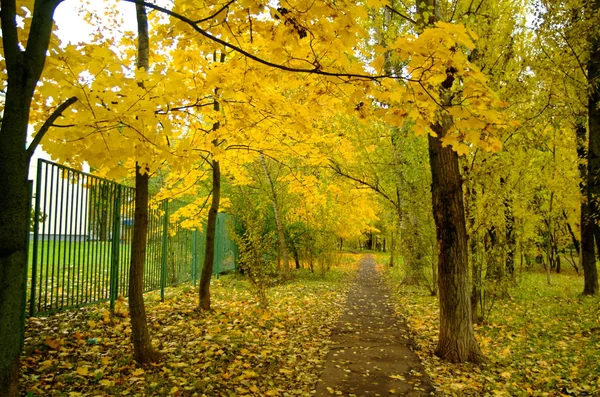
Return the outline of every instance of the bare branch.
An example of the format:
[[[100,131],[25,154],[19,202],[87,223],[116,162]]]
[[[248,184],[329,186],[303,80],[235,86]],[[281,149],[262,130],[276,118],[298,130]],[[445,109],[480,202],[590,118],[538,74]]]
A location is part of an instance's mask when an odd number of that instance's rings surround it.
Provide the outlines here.
[[[205,18],[195,21],[193,22],[197,24],[200,23],[213,19],[224,10],[227,8],[237,0],[230,0],[230,1],[226,3],[226,4],[213,14]]]
[[[415,25],[418,23],[408,16],[405,15],[396,10],[388,5],[386,5],[385,8],[409,22]]]

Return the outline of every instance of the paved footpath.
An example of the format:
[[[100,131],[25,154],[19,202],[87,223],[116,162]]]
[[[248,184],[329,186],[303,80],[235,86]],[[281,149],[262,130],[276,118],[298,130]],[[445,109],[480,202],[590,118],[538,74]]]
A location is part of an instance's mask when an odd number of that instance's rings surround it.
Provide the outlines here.
[[[327,356],[324,370],[317,385],[316,396],[404,396],[413,397],[434,395],[434,389],[422,366],[418,357],[410,348],[412,343],[409,337],[407,327],[402,318],[395,314],[391,295],[381,275],[375,268],[375,262],[372,256],[364,256],[361,261],[360,268],[348,295],[345,309],[332,334],[333,344]]]

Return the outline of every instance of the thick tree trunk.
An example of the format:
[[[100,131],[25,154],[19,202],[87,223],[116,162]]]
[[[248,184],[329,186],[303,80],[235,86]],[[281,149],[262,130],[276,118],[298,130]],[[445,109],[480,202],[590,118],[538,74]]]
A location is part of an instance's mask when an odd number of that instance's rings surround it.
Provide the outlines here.
[[[589,210],[589,214],[588,221],[591,225],[597,246],[600,247],[600,202],[600,110],[598,107],[600,104],[600,37],[596,34],[590,33],[590,52],[587,65],[588,71],[589,90],[588,99],[588,162],[587,195]],[[584,270],[584,294],[589,295],[593,295],[598,293],[598,276],[595,258],[595,255],[594,260],[588,259],[582,263]],[[600,8],[600,0],[595,0],[592,4],[592,11],[591,15],[595,15]],[[582,246],[582,251],[586,250]]]
[[[586,203],[581,203],[581,235],[582,239],[581,246],[581,263],[584,274],[584,286],[583,295],[595,295],[598,291],[598,276],[596,264],[593,229],[589,217],[589,209]]]
[[[590,220],[587,192],[587,168],[586,164],[587,156],[587,142],[586,127],[584,121],[580,121],[576,127],[577,147],[577,152],[579,160],[579,172],[581,180],[580,187],[582,198],[580,206],[580,242],[575,239],[569,224],[569,229],[580,260],[584,273],[584,295],[594,295],[598,290],[598,279],[595,254],[593,225]]]
[[[467,237],[462,187],[462,178],[460,174],[457,154],[450,146],[442,147],[441,139],[447,130],[447,126],[438,125],[436,132],[439,138],[429,136],[428,140],[432,179],[432,200],[438,247],[438,282],[440,302],[440,327],[438,345],[435,353],[441,358],[451,362],[482,361],[483,357],[473,331],[471,310],[469,276]]]
[[[60,0],[35,1],[34,9],[26,52],[21,50],[17,34],[16,11],[16,2],[12,0],[1,0],[0,7],[3,49],[7,74],[3,118],[0,130],[0,185],[4,191],[0,208],[0,396],[14,397],[18,396],[19,360],[25,300],[26,282],[28,221],[30,204],[28,181],[29,156],[26,151],[26,142],[29,113],[34,90],[43,69],[51,33],[53,13]]]
[[[220,179],[220,166],[218,161],[212,160],[212,175],[213,181],[211,205],[209,209],[206,234],[205,255],[204,262],[201,274],[200,285],[200,309],[205,310],[210,310],[211,305],[210,288],[210,280],[212,275],[214,263],[215,249],[216,222],[220,201],[221,188]]]
[[[23,98],[14,95],[7,99],[0,137],[0,184],[3,188],[2,204],[0,206],[0,396],[18,396],[19,358],[21,347],[21,336],[25,302],[24,295],[26,287],[27,247],[27,228],[29,212],[29,199],[27,179],[28,161],[25,152],[25,132],[27,128],[28,111],[24,111]]]
[[[132,333],[132,340],[134,348],[134,359],[143,364],[160,361],[160,354],[154,350],[149,333],[143,295],[144,291],[144,273],[148,224],[148,198],[149,175],[136,164],[136,173],[135,182],[136,188],[133,232],[130,265],[128,293]]]
[[[440,328],[436,354],[444,360],[452,362],[463,362],[468,361],[479,362],[484,360],[473,330],[470,298],[471,288],[469,281],[468,242],[466,226],[462,179],[459,169],[458,155],[449,144],[443,148],[442,141],[453,122],[450,116],[440,111],[439,120],[431,126],[437,137],[428,136],[428,147],[432,178],[432,206],[438,246],[438,279],[440,310]],[[422,16],[423,27],[432,26],[439,18],[439,4],[432,0],[417,2],[417,12]],[[439,86],[442,102],[446,106],[452,103],[446,91],[453,86],[454,76],[449,68],[446,80]],[[425,19],[425,12],[429,14]]]
[[[270,174],[267,167],[265,159],[262,153],[260,155],[260,162],[270,187],[271,195],[271,200],[274,211],[274,215],[275,219],[278,236],[280,250],[283,261],[283,268],[285,273],[289,273],[290,269],[289,262],[289,253],[286,241],[285,236],[281,215],[274,184]]]

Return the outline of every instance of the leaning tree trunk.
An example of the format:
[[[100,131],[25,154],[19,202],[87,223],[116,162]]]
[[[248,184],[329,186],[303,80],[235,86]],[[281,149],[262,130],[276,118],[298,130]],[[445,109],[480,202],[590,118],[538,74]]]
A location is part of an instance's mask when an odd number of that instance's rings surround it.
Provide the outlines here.
[[[144,300],[144,274],[148,226],[149,176],[147,169],[141,169],[140,165],[136,163],[135,181],[136,189],[133,232],[132,241],[132,249],[130,261],[129,284],[128,291],[132,333],[132,340],[134,348],[134,359],[141,364],[160,361],[160,354],[153,348],[148,329]],[[145,6],[136,3],[136,11],[138,26],[138,52],[137,67],[147,69],[149,65],[149,47],[148,24]]]
[[[220,204],[221,186],[221,174],[219,161],[213,159],[211,163],[212,173],[212,191],[211,204],[208,215],[207,223],[204,261],[199,286],[199,306],[200,310],[211,310],[210,282],[214,268],[215,248],[216,222]],[[213,109],[216,113],[220,111],[220,104],[217,99],[218,95],[218,88],[214,89],[214,98]],[[213,124],[212,131],[217,131],[220,127],[220,122],[217,121]],[[226,53],[222,52],[220,58],[220,63],[225,62]],[[218,140],[214,139],[212,143],[215,147],[219,144]],[[213,55],[215,62],[217,58],[216,51]]]
[[[598,107],[600,104],[600,38],[595,32],[590,34],[590,52],[587,65],[588,71],[589,90],[588,99],[588,161],[587,196],[589,208],[589,214],[588,221],[591,225],[596,242],[596,244],[600,249],[600,229],[599,225],[600,219],[600,180],[600,110]],[[598,276],[596,264],[594,256],[594,260],[588,259],[582,263],[584,270],[584,294],[589,295],[593,295],[598,293]],[[600,7],[600,0],[595,0],[592,4],[591,15],[596,15]]]
[[[207,224],[206,235],[205,254],[203,266],[201,274],[199,295],[200,297],[200,309],[205,310],[210,310],[211,305],[210,288],[210,280],[212,275],[214,263],[215,249],[216,222],[220,201],[220,195],[221,191],[220,180],[220,166],[218,161],[212,160],[212,176],[213,180],[211,205],[209,210]]]
[[[26,141],[30,108],[34,91],[43,69],[51,33],[53,15],[59,0],[35,0],[26,51],[22,50],[18,38],[16,16],[16,2],[12,0],[1,0],[0,5],[3,51],[7,76],[4,100],[3,118],[0,129],[0,185],[3,189],[2,204],[0,208],[0,396],[14,397],[19,395],[18,387],[22,328],[24,311],[26,284],[28,220],[30,203],[27,178],[29,165],[29,157],[26,151]]]
[[[132,340],[134,348],[134,359],[142,364],[160,361],[160,354],[154,350],[149,333],[143,295],[144,291],[144,273],[148,225],[148,196],[149,174],[136,165],[136,173],[135,182],[136,188],[134,218],[128,290],[129,298],[129,305],[132,333]]]

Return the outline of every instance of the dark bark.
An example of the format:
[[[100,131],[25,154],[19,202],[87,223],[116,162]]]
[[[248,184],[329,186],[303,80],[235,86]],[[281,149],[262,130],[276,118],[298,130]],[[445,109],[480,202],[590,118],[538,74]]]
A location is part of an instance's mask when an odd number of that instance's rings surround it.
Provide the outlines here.
[[[149,175],[136,164],[136,174],[135,181],[136,189],[134,218],[128,290],[129,294],[129,304],[134,352],[134,359],[143,364],[160,361],[160,354],[154,350],[149,333],[143,295],[144,291],[144,273],[148,224],[148,197]]]
[[[136,189],[134,219],[130,264],[129,285],[129,302],[132,332],[132,340],[134,348],[134,359],[142,364],[160,361],[160,354],[154,350],[149,333],[143,295],[144,291],[144,271],[146,256],[147,233],[148,229],[149,175],[146,169],[141,169],[140,165],[136,163],[136,170],[135,179]],[[137,64],[138,68],[148,68],[149,51],[148,24],[146,12],[144,6],[136,4],[136,12],[138,27],[138,53]]]
[[[505,268],[508,273],[511,277],[514,277],[515,264],[516,242],[516,237],[514,232],[514,228],[515,220],[512,208],[513,206],[512,199],[506,197],[504,200],[505,234],[505,241],[506,257]]]
[[[300,263],[298,250],[295,244],[292,243],[291,246],[292,255],[295,263],[295,267],[296,269],[300,269],[301,267]]]
[[[392,267],[394,266],[395,261],[395,257],[396,241],[395,230],[392,230],[391,234],[390,253],[390,259],[389,266]]]
[[[470,299],[471,303],[472,323],[479,323],[483,320],[482,309],[482,287],[481,289],[482,279],[481,264],[479,258],[477,234],[474,230],[475,220],[475,214],[473,210],[476,207],[475,202],[477,196],[474,189],[471,188],[467,189],[466,198],[467,202],[466,209],[467,217],[470,229],[474,231],[469,237],[469,243],[471,263],[471,272],[472,286]]]
[[[199,308],[202,310],[211,310],[210,282],[214,268],[215,246],[216,222],[220,204],[221,186],[221,175],[219,162],[213,159],[211,163],[212,171],[212,191],[211,204],[208,215],[207,223],[205,251],[204,261],[199,284]],[[218,88],[216,88],[213,109],[216,113],[220,111],[220,104],[217,99],[218,93]],[[220,128],[220,122],[218,121],[213,124],[212,130],[215,131]],[[220,58],[220,62],[224,63],[226,54],[222,52]],[[215,139],[212,143],[216,146],[219,142]],[[215,51],[214,56],[214,61],[216,61],[217,54]]]
[[[0,182],[3,190],[2,200],[0,206],[0,396],[14,397],[19,395],[18,388],[22,327],[24,312],[26,283],[28,222],[30,205],[28,181],[29,156],[25,148],[30,107],[34,90],[43,69],[51,33],[54,10],[61,0],[36,0],[26,50],[22,51],[18,40],[16,18],[16,2],[12,0],[0,0],[0,11],[3,47],[7,76],[3,118],[0,129]]]
[[[438,343],[436,353],[441,359],[452,362],[479,362],[485,359],[475,338],[473,329],[470,298],[471,288],[469,282],[468,244],[462,183],[462,177],[460,173],[458,156],[450,145],[443,147],[441,141],[453,123],[449,115],[440,111],[438,121],[430,126],[437,137],[428,136],[429,157],[432,175],[432,204],[438,247],[438,279],[440,310],[440,326]],[[417,4],[417,10],[423,17],[425,12],[429,13],[429,19],[421,18],[425,26],[432,26],[438,18],[439,12],[438,4],[433,0],[426,0]],[[447,78],[439,88],[442,104],[447,106],[452,103],[446,91],[451,88],[454,80],[453,74],[449,72]]]
[[[589,216],[589,208],[587,200],[587,140],[586,127],[583,119],[576,125],[577,148],[577,152],[579,160],[580,188],[582,199],[580,206],[580,232],[581,242],[577,240],[572,232],[569,224],[567,223],[584,272],[584,294],[589,295],[593,295],[598,289],[597,275],[596,270],[593,228]]]
[[[458,156],[450,146],[442,147],[440,139],[429,136],[428,140],[432,179],[432,200],[438,247],[438,282],[440,302],[440,326],[439,337],[436,353],[440,358],[451,362],[482,361],[483,357],[473,332],[470,296],[467,237],[462,187],[462,178],[459,171]],[[437,125],[436,132],[441,139],[447,130],[447,126]]]
[[[204,262],[201,274],[199,295],[200,297],[200,309],[205,310],[210,310],[211,305],[210,288],[210,281],[213,271],[215,251],[215,244],[216,222],[220,201],[221,186],[220,183],[220,167],[218,161],[212,160],[212,176],[213,180],[211,205],[209,209],[207,224],[206,235],[205,255]]]
[[[589,90],[588,99],[588,151],[587,156],[588,162],[587,177],[588,221],[597,246],[600,247],[600,173],[600,111],[598,107],[600,103],[600,36],[595,32],[589,32],[590,52],[587,65],[588,71]],[[593,259],[587,258],[582,264],[584,271],[584,295],[594,295],[598,293],[598,276],[595,255]],[[595,0],[592,4],[591,15],[595,15],[600,8],[600,0]],[[582,240],[582,252],[589,248],[593,253],[593,246],[587,246]],[[582,221],[582,234],[584,229]]]

